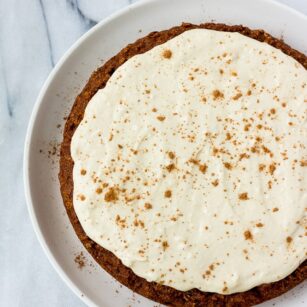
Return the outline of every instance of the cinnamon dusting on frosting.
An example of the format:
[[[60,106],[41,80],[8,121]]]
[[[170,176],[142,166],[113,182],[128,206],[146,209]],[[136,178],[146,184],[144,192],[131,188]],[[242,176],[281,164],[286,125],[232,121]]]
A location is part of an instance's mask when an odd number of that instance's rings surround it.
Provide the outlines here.
[[[113,203],[117,201],[118,199],[118,189],[117,189],[113,187],[112,187],[110,188],[109,189],[107,193],[106,193],[104,198],[106,202],[113,202]]]
[[[239,195],[239,199],[242,200],[248,200],[249,199],[248,194],[247,192],[243,192],[245,193],[240,193]]]
[[[163,57],[167,59],[170,59],[172,56],[172,51],[168,49],[165,49],[162,54]]]

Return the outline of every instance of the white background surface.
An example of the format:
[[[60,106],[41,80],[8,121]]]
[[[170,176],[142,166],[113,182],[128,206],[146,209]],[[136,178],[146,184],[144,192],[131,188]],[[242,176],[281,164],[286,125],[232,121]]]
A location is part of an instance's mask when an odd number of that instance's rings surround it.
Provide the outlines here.
[[[0,0],[0,166],[1,170],[0,185],[1,204],[0,225],[0,306],[85,306],[82,302],[72,293],[57,275],[46,258],[34,234],[28,215],[23,192],[22,169],[23,146],[26,128],[32,108],[39,90],[48,74],[54,65],[73,42],[97,22],[118,9],[129,4],[128,0],[33,0]],[[279,0],[306,14],[307,14],[307,0]]]

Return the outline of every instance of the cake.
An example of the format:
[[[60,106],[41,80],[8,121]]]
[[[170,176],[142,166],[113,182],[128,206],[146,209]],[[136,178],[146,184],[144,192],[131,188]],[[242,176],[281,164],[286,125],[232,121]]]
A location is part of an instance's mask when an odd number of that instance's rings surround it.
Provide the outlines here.
[[[251,30],[242,26],[207,23],[199,25],[186,24],[164,31],[151,33],[129,45],[94,72],[82,91],[76,99],[65,126],[61,152],[59,176],[62,196],[67,213],[78,237],[95,260],[116,279],[134,291],[157,302],[172,306],[251,306],[280,295],[307,279],[306,255],[307,251],[306,182],[307,151],[306,146],[307,57],[262,30]]]

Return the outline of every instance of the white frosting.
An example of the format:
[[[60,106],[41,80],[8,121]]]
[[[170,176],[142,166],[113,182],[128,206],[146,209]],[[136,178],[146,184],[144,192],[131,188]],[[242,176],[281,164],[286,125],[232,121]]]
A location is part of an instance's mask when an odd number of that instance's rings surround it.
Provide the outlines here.
[[[306,124],[307,72],[298,62],[275,48],[239,34],[197,29],[188,31],[145,53],[133,57],[116,70],[104,89],[98,91],[87,106],[84,118],[73,136],[71,151],[75,164],[73,173],[74,187],[73,203],[76,213],[87,235],[96,242],[113,253],[139,276],[184,291],[192,288],[226,294],[244,291],[261,284],[280,280],[295,270],[306,258],[307,246],[306,233],[307,175]]]

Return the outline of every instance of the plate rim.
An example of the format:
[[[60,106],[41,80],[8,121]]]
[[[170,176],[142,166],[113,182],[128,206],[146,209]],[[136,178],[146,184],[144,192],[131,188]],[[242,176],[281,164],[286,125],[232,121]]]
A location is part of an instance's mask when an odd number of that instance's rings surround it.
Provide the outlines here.
[[[100,28],[101,28],[114,20],[139,7],[149,5],[152,3],[162,4],[164,0],[138,0],[140,1],[128,5],[105,18],[100,21],[93,27],[78,38],[64,53],[56,64],[52,69],[40,90],[32,109],[26,132],[23,154],[23,177],[24,191],[27,208],[30,219],[35,235],[52,267],[64,282],[75,294],[79,299],[89,306],[97,306],[92,299],[85,295],[84,295],[82,291],[71,278],[69,278],[65,270],[57,261],[51,249],[47,243],[40,226],[38,220],[35,210],[31,192],[30,175],[29,163],[31,152],[31,146],[35,123],[43,100],[48,88],[56,76],[62,66],[69,58],[76,49],[89,37]],[[290,12],[307,21],[307,15],[287,5],[276,0],[256,0],[262,5],[264,4],[276,6]]]

